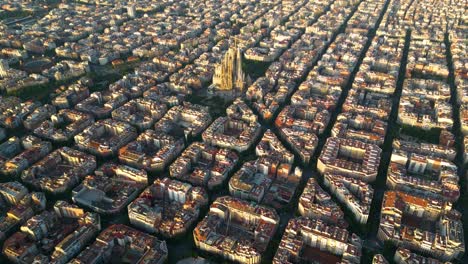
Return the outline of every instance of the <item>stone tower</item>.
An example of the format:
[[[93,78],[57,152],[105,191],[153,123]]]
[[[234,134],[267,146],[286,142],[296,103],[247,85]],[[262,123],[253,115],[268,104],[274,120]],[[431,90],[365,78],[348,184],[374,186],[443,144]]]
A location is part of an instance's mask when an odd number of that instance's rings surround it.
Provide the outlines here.
[[[226,91],[235,90],[240,92],[244,91],[247,85],[248,78],[242,69],[242,59],[243,57],[241,49],[237,46],[237,40],[234,45],[229,48],[224,57],[222,61],[216,66],[215,71],[213,78],[213,85],[217,90]]]

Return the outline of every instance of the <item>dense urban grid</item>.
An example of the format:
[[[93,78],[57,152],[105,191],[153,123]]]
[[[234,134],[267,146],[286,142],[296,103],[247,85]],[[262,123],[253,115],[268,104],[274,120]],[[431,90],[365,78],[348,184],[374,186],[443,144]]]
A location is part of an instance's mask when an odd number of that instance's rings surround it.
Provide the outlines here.
[[[467,263],[465,236],[468,230],[468,56],[468,0],[64,0],[0,0],[0,263],[67,263],[76,264],[109,263],[369,263],[382,264]]]

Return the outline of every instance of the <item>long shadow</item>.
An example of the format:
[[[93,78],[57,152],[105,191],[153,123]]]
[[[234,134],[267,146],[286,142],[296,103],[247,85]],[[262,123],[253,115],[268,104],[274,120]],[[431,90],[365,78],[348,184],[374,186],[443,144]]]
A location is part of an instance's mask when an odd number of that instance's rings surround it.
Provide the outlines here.
[[[459,200],[454,204],[454,208],[462,213],[462,219],[465,241],[468,236],[468,187],[467,176],[468,164],[464,164],[463,158],[464,148],[464,137],[461,132],[460,113],[460,105],[458,102],[458,97],[457,88],[455,82],[455,74],[451,46],[451,42],[449,38],[449,34],[446,33],[444,37],[444,41],[446,48],[446,55],[449,72],[448,82],[451,90],[451,95],[450,102],[452,106],[452,117],[454,122],[453,125],[452,132],[455,136],[455,145],[457,154],[455,162],[458,167],[458,172],[460,187],[460,191],[461,191]],[[468,257],[466,253],[460,261],[462,263],[468,263]],[[465,243],[465,252],[468,252],[468,243]]]
[[[323,185],[323,177],[319,177],[316,171],[317,160],[321,152],[326,140],[331,134],[331,130],[336,120],[338,113],[340,113],[344,102],[352,85],[352,84],[366,53],[370,46],[382,19],[388,7],[390,1],[387,1],[383,7],[375,27],[367,35],[368,38],[366,43],[362,49],[356,65],[351,74],[347,84],[343,89],[342,93],[338,101],[329,123],[324,133],[319,136],[319,143],[309,164],[305,164],[304,174],[301,183],[298,188],[294,197],[291,202],[292,205],[287,212],[282,212],[280,226],[272,242],[269,247],[270,250],[275,252],[267,252],[268,257],[265,261],[265,263],[271,263],[269,256],[272,254],[273,256],[276,251],[287,224],[291,218],[295,217],[296,215],[298,200],[305,187],[307,180],[311,177],[315,177],[320,185],[325,191],[329,189]],[[356,5],[327,45],[324,48],[322,53],[317,58],[311,69],[313,69],[322,56],[340,33],[344,33],[349,20],[354,14],[361,3],[361,2]],[[351,223],[349,230],[359,235],[363,234],[366,232],[364,227],[356,222],[344,206],[342,206],[346,214],[346,220]],[[283,144],[291,150],[287,143],[280,137],[276,128],[273,124],[271,128]],[[287,99],[283,106],[289,104],[293,92]],[[281,110],[280,108],[277,112],[278,114]],[[276,118],[277,114],[276,114],[272,120]],[[293,150],[291,152],[296,154]],[[333,195],[332,198],[336,200]],[[304,81],[305,77],[301,80]],[[336,201],[338,204],[342,204]]]
[[[382,154],[377,179],[373,184],[374,192],[371,209],[369,213],[369,220],[366,226],[368,231],[367,236],[368,241],[374,242],[368,246],[369,253],[381,249],[377,247],[383,246],[377,243],[377,237],[376,237],[380,222],[380,218],[381,206],[384,194],[387,189],[386,185],[387,171],[389,165],[392,152],[392,145],[393,141],[398,135],[400,127],[396,122],[400,98],[402,93],[402,89],[405,77],[410,40],[411,33],[408,30],[405,37],[405,44],[403,50],[403,55],[400,64],[398,79],[396,85],[396,89],[393,95],[392,108],[388,121],[388,127],[383,146],[382,147]],[[388,259],[393,259],[393,249],[389,251],[390,256],[384,256]]]

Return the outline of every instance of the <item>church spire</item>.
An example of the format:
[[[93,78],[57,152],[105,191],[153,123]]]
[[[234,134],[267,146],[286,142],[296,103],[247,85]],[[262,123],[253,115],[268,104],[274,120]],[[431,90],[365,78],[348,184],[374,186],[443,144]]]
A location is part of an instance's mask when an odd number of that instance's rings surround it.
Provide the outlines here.
[[[244,91],[246,84],[246,76],[242,68],[242,62],[243,56],[242,51],[239,47],[237,38],[234,38],[234,44],[228,50],[224,56],[222,61],[217,65],[215,69],[215,73],[213,77],[213,84],[217,90],[233,90]]]

